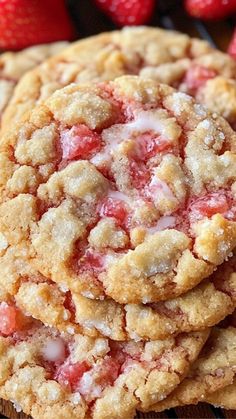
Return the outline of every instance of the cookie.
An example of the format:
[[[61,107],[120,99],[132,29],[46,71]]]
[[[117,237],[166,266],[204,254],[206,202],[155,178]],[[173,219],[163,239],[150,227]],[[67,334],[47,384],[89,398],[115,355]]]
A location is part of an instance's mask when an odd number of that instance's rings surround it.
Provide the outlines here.
[[[15,92],[12,100],[3,117],[3,131],[8,130],[12,123],[20,120],[31,110],[34,105],[39,103],[46,98],[54,91],[72,82],[80,82],[110,80],[125,74],[138,74],[145,78],[152,78],[159,82],[169,84],[195,96],[198,100],[205,104],[214,112],[219,112],[234,125],[235,121],[236,97],[236,62],[226,54],[212,48],[207,42],[189,37],[185,34],[148,27],[128,27],[119,31],[104,33],[75,43],[59,54],[29,73],[20,82]]]
[[[22,409],[26,414],[30,414],[34,418],[64,417],[72,418],[133,418],[137,407],[146,408],[155,402],[167,396],[179,383],[188,370],[190,365],[197,357],[209,334],[209,331],[197,332],[190,334],[182,334],[175,338],[144,343],[131,341],[118,343],[105,338],[92,338],[79,334],[60,333],[52,328],[46,327],[29,317],[24,317],[14,305],[2,302],[0,306],[1,315],[0,328],[0,397],[13,402],[18,411]]]
[[[206,397],[205,401],[216,406],[221,407],[225,409],[229,409],[236,410],[236,378],[235,378],[232,384],[224,388],[217,391]]]
[[[81,294],[86,297],[102,299],[109,296],[119,303],[150,303],[173,298],[195,287],[229,256],[236,244],[235,202],[234,197],[236,171],[235,134],[224,120],[208,113],[194,102],[192,98],[165,85],[133,76],[124,76],[113,82],[94,85],[72,85],[56,92],[42,105],[33,110],[28,121],[2,138],[0,160],[2,181],[0,215],[1,247],[0,272],[10,291],[16,292],[22,279],[30,278],[36,270],[43,276],[76,294]]]
[[[236,302],[236,276],[234,272],[236,268],[236,256],[218,268],[217,272],[192,290],[174,299],[162,302],[144,305],[138,304],[131,304],[121,305],[111,299],[93,300],[59,287],[55,284],[48,283],[47,279],[35,274],[33,283],[32,276],[27,280],[23,280],[14,296],[17,305],[24,312],[30,313],[33,317],[62,331],[66,331],[72,327],[76,330],[94,336],[103,335],[115,340],[125,340],[132,339],[137,340],[162,339],[184,332],[198,331],[214,325],[233,312]],[[3,298],[7,298],[6,294]]]
[[[27,48],[19,52],[7,52],[0,55],[0,89],[1,93],[0,98],[0,116],[1,116],[9,102],[13,93],[15,86],[20,79],[25,73],[38,65],[43,61],[49,57],[60,52],[69,44],[66,42],[58,42],[50,44],[43,45],[39,45]]]
[[[150,410],[161,411],[169,408],[191,404],[196,404],[199,402],[206,401],[215,404],[221,405],[221,400],[220,395],[222,391],[222,406],[230,409],[230,397],[235,387],[234,383],[236,371],[236,337],[235,314],[230,318],[226,327],[221,326],[217,326],[212,329],[211,334],[202,351],[198,358],[192,366],[188,375],[176,389],[163,401],[153,406]],[[224,406],[224,399],[229,402],[227,407],[226,401]],[[219,395],[218,404],[216,401]],[[231,405],[233,405],[233,399]]]

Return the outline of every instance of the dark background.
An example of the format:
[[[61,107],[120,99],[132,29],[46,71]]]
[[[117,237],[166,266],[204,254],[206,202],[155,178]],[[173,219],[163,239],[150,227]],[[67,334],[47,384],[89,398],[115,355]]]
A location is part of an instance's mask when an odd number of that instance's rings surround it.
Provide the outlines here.
[[[192,36],[197,36],[206,39],[214,45],[225,51],[232,35],[232,33],[236,19],[232,18],[222,21],[206,22],[202,22],[197,19],[192,19],[185,13],[183,1],[179,0],[157,0],[155,9],[152,18],[147,24],[153,26],[159,26],[168,29],[175,29],[187,33]],[[76,29],[76,37],[79,38],[85,37],[96,34],[100,32],[113,30],[117,28],[108,17],[98,9],[92,0],[67,0],[68,9],[72,20]]]

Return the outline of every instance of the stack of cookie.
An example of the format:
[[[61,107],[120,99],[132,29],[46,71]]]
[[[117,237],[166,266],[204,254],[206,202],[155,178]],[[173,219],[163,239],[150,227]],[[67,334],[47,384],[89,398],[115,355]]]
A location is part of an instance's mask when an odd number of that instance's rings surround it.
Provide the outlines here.
[[[142,27],[108,33],[74,43],[23,76],[2,116],[0,151],[0,181],[1,185],[0,228],[0,396],[34,418],[133,419],[137,410],[159,412],[167,408],[204,401],[227,408],[236,408],[236,333],[234,312],[236,305],[236,258],[233,254],[236,244],[236,132],[236,63],[229,56],[213,49],[205,42],[177,33]]]

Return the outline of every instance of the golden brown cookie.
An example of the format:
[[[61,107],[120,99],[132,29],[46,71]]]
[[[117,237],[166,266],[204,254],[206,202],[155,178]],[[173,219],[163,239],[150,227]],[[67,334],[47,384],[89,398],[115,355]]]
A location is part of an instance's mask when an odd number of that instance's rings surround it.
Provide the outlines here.
[[[88,298],[99,298],[110,297],[120,303],[150,303],[173,298],[195,287],[229,256],[236,244],[235,203],[234,195],[236,175],[235,134],[223,119],[210,114],[194,102],[192,98],[165,85],[133,76],[117,78],[114,82],[92,85],[71,85],[54,93],[44,104],[33,110],[27,122],[2,138],[0,159],[2,180],[0,215],[1,249],[0,269],[3,288],[12,295],[16,294],[21,286],[28,278],[32,282],[40,282],[40,275],[64,288]],[[35,281],[29,278],[37,276]]]
[[[228,319],[227,325],[217,326],[213,328],[210,336],[198,358],[192,366],[187,376],[177,388],[164,400],[153,406],[152,410],[157,411],[161,411],[173,407],[181,406],[189,404],[195,404],[204,401],[230,409],[235,407],[235,395],[234,391],[235,387],[236,361],[236,337],[235,314]],[[221,393],[222,395],[222,403],[221,400]]]
[[[206,397],[205,401],[216,406],[221,407],[225,409],[229,409],[236,410],[236,378],[234,378],[233,383],[213,393]]]
[[[63,50],[69,44],[66,42],[58,42],[50,44],[33,46],[25,49],[19,52],[6,52],[0,55],[0,116],[1,116],[9,102],[13,93],[15,86],[20,79],[25,73],[38,65],[43,61],[53,55],[57,54]]]
[[[118,343],[105,338],[93,338],[80,334],[74,334],[72,329],[62,334],[52,328],[46,327],[28,316],[26,317],[12,304],[1,302],[0,307],[1,318],[0,323],[0,397],[12,401],[18,411],[22,410],[36,419],[55,417],[59,418],[82,419],[133,418],[137,408],[147,408],[155,402],[164,398],[176,387],[187,372],[191,364],[197,357],[209,334],[207,331],[179,335],[178,337],[160,341],[144,342],[138,342],[131,341]]]
[[[101,334],[116,340],[126,340],[131,338],[135,340],[163,339],[184,332],[198,331],[216,324],[233,311],[236,303],[236,282],[235,265],[236,257],[234,256],[230,261],[226,262],[209,278],[193,289],[183,295],[167,301],[150,304],[120,304],[111,299],[98,300],[90,299],[49,282],[38,274],[38,282],[32,282],[32,277],[22,282],[15,295],[16,304],[25,312],[30,313],[33,317],[62,331],[72,327],[76,330],[95,336]]]
[[[145,78],[152,78],[157,81],[174,86],[185,92],[193,95],[201,102],[209,107],[212,112],[219,112],[234,125],[235,121],[236,97],[236,87],[235,83],[236,71],[236,62],[227,55],[214,49],[206,42],[177,32],[147,27],[128,27],[118,31],[105,33],[86,39],[77,41],[60,54],[47,61],[23,78],[16,89],[14,96],[3,117],[3,130],[8,130],[12,123],[22,119],[36,104],[40,103],[54,91],[73,82],[80,82],[110,80],[124,74],[138,74]]]

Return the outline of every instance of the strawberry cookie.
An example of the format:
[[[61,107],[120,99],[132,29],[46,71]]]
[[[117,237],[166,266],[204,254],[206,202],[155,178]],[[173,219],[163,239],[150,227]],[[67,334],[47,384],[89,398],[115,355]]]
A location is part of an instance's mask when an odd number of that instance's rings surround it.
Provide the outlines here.
[[[1,196],[0,217],[1,247],[0,270],[3,288],[8,287],[7,292],[14,294],[25,281],[36,282],[35,270],[46,279],[48,284],[57,283],[61,288],[92,299],[102,299],[109,297],[120,303],[151,303],[176,297],[195,287],[229,256],[236,245],[235,198],[236,163],[235,146],[235,134],[224,120],[208,113],[190,97],[167,86],[133,76],[124,76],[112,82],[93,85],[72,85],[57,91],[42,105],[34,109],[25,123],[4,137],[1,143]]]
[[[233,381],[233,383],[213,393],[206,397],[205,401],[217,407],[220,407],[225,409],[229,409],[236,410],[236,377]]]
[[[57,54],[69,44],[66,42],[58,42],[54,43],[45,45],[39,45],[27,48],[19,52],[7,52],[0,55],[0,116],[4,111],[10,100],[15,86],[21,77],[28,71],[35,67],[43,61],[52,55]]]
[[[207,331],[179,335],[178,338],[144,343],[131,341],[118,343],[105,338],[91,338],[81,334],[60,333],[54,329],[43,325],[29,316],[25,317],[13,303],[9,304],[3,301],[0,305],[0,395],[3,399],[12,401],[18,411],[22,410],[34,418],[47,418],[51,417],[66,418],[104,419],[108,418],[133,418],[138,407],[144,409],[164,398],[177,386],[187,373],[190,365],[197,357],[209,334]]]
[[[60,54],[53,57],[29,73],[21,80],[3,117],[3,131],[8,130],[12,123],[20,120],[30,112],[33,105],[40,103],[54,91],[73,82],[101,81],[113,79],[124,74],[136,74],[146,78],[152,78],[159,82],[168,84],[196,97],[198,101],[207,105],[212,112],[219,112],[234,126],[236,119],[236,62],[228,55],[214,49],[207,42],[197,39],[191,38],[185,34],[148,27],[128,27],[118,31],[100,34],[96,36],[75,42]]]
[[[90,299],[52,283],[41,275],[30,273],[29,277],[21,282],[14,296],[17,306],[24,312],[30,313],[33,317],[62,331],[73,330],[93,336],[103,335],[115,340],[126,340],[133,339],[137,341],[153,339],[164,339],[182,332],[198,331],[214,325],[233,312],[236,304],[236,281],[235,268],[236,256],[221,265],[215,273],[192,290],[171,300],[148,304],[130,304],[122,305],[109,298],[101,300]],[[11,295],[11,283],[6,287]]]
[[[234,315],[230,316],[224,324],[214,327],[211,332],[210,336],[197,360],[193,364],[187,376],[178,387],[164,400],[156,404],[152,409],[155,411],[161,411],[170,408],[190,404],[197,404],[198,402],[207,401],[214,404],[221,405],[229,409],[235,406],[235,398],[233,400],[233,393],[235,397],[236,353],[236,334],[235,311]],[[221,401],[221,393],[222,395],[222,404]]]

